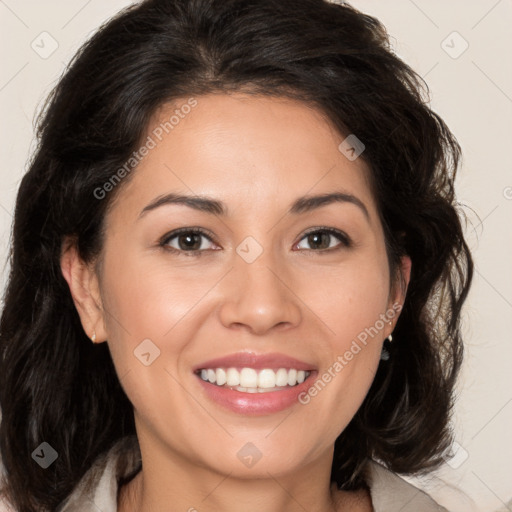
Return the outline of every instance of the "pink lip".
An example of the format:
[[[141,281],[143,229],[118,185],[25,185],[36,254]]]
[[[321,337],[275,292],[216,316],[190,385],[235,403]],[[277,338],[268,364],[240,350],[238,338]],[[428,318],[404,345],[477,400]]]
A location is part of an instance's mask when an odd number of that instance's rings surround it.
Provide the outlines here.
[[[257,354],[249,352],[241,352],[206,361],[194,367],[193,372],[203,369],[228,368],[240,368],[247,367],[257,369],[277,369],[282,368],[309,371],[315,370],[314,365],[299,360],[279,353]]]
[[[229,388],[221,387],[203,380],[197,375],[197,380],[208,398],[217,404],[233,412],[245,415],[256,416],[272,414],[281,411],[298,403],[298,397],[301,393],[305,393],[315,380],[318,371],[312,371],[308,378],[302,383],[292,387],[288,387],[278,391],[274,391],[263,393],[248,393]]]
[[[306,391],[310,386],[318,372],[313,364],[302,361],[284,354],[276,353],[258,354],[250,352],[241,352],[206,361],[194,367],[193,371],[196,375],[200,385],[208,398],[217,404],[234,412],[246,415],[262,415],[274,413],[285,409],[297,403],[299,394]],[[253,368],[257,370],[267,368],[276,370],[280,368],[302,370],[311,372],[308,378],[302,383],[292,387],[287,387],[281,390],[262,393],[248,393],[225,387],[221,387],[202,380],[198,374],[200,369],[231,368],[241,369],[245,367]]]

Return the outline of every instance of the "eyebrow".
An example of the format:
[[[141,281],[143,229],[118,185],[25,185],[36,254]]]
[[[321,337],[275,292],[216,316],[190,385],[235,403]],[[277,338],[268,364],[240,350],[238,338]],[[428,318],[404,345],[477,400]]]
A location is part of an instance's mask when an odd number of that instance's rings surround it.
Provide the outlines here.
[[[227,216],[227,207],[223,202],[209,197],[196,195],[192,196],[188,195],[171,193],[157,197],[142,210],[139,216],[140,219],[148,212],[165,205],[178,204],[184,205],[201,212],[214,215]],[[355,205],[363,212],[367,220],[370,220],[369,212],[364,203],[358,198],[351,194],[343,192],[335,192],[324,194],[305,196],[299,198],[294,201],[287,213],[294,215],[299,215],[333,203],[346,203]]]

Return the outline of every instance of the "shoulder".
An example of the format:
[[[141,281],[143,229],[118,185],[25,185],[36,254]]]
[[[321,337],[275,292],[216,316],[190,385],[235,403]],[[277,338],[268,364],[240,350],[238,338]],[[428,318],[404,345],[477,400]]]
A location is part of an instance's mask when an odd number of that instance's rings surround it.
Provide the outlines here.
[[[97,458],[93,465],[84,476],[68,498],[62,503],[57,512],[96,512],[100,510],[104,512],[117,512],[117,497],[120,481],[130,477],[140,469],[141,459],[137,439],[134,435],[123,438],[116,442],[110,450]]]
[[[7,501],[7,500],[0,496],[0,512],[15,512],[15,511],[10,505]]]
[[[0,455],[0,512],[16,512],[12,506],[12,504],[7,499],[5,495],[5,487],[6,483],[5,480],[6,476],[5,473],[5,469],[2,461],[1,452]],[[0,412],[0,420],[1,418],[1,410]]]
[[[109,451],[99,456],[64,503],[58,508],[58,512],[95,512],[99,509],[103,512],[117,512],[117,497],[120,481],[132,477],[141,467],[141,456],[136,436],[128,436],[116,442]],[[399,510],[403,512],[448,512],[425,493],[407,482],[375,461],[370,461],[367,468],[366,478],[370,491],[374,512],[387,512]],[[14,512],[5,501],[0,498],[0,512]]]
[[[366,478],[369,486],[373,505],[375,512],[386,512],[398,510],[402,512],[448,512],[446,509],[438,504],[424,492],[406,481],[377,462],[371,461],[368,466]]]
[[[65,501],[59,505],[55,512],[99,512],[117,512],[117,495],[120,481],[131,478],[141,468],[141,459],[139,446],[136,436],[132,435],[119,440],[106,452],[100,455],[94,462]],[[0,512],[16,512],[8,502],[0,496]],[[3,467],[0,460],[0,477],[3,473]]]

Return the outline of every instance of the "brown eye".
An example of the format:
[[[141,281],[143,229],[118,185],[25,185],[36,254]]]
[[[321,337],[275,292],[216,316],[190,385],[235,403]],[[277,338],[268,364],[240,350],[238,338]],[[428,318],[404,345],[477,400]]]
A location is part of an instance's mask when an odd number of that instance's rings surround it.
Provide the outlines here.
[[[312,248],[321,249],[326,249],[330,247],[330,242],[333,235],[323,232],[317,232],[307,236],[307,240]]]
[[[205,239],[212,243],[213,243],[211,238],[204,230],[186,228],[174,231],[165,236],[160,245],[166,249],[185,253],[188,252],[196,252],[200,253],[207,250],[207,243],[204,242]]]
[[[340,246],[347,247],[351,246],[349,237],[347,235],[340,231],[329,228],[330,229],[317,229],[306,234],[301,240],[305,240],[309,246],[309,250],[314,250],[321,251],[340,248]],[[297,244],[297,247],[304,248],[299,246],[302,241]],[[335,243],[337,239],[338,243]]]
[[[199,250],[202,244],[201,235],[194,233],[190,233],[188,234],[181,234],[176,237],[178,244],[180,250]]]

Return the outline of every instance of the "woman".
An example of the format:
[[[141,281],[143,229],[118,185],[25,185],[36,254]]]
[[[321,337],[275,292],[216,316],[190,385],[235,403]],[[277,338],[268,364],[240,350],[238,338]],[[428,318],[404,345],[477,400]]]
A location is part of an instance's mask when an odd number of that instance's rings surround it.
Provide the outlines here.
[[[263,510],[268,511],[441,511],[433,499],[396,476],[427,471],[439,466],[450,444],[449,416],[454,384],[461,362],[460,312],[472,278],[472,263],[456,210],[453,185],[461,149],[443,121],[425,105],[421,79],[390,51],[385,30],[378,21],[347,6],[318,0],[149,0],[128,8],[108,23],[81,49],[49,99],[39,127],[39,146],[20,188],[16,205],[10,275],[1,320],[0,445],[5,474],[2,487],[6,505],[17,511]]]

